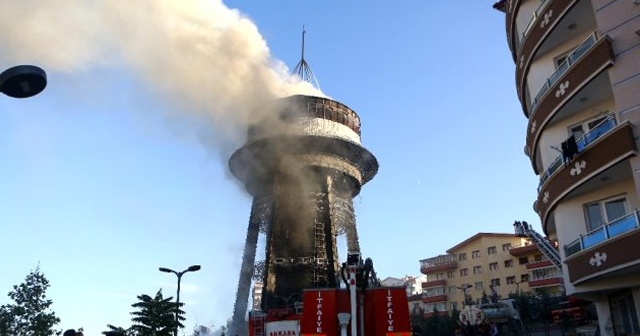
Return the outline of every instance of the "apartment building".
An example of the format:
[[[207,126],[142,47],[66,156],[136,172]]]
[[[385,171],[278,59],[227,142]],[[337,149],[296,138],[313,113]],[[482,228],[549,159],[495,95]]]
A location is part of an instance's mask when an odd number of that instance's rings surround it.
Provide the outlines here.
[[[421,272],[427,276],[427,281],[422,284],[423,290],[418,308],[417,300],[413,300],[412,312],[416,313],[419,309],[428,314],[435,310],[441,312],[461,309],[464,304],[477,303],[484,298],[489,299],[493,293],[499,298],[506,298],[511,294],[529,292],[533,290],[546,290],[552,295],[562,294],[562,279],[559,272],[539,272],[551,264],[529,239],[506,233],[478,233],[445,251],[446,254],[425,259],[420,261]]]
[[[410,296],[422,293],[422,283],[426,281],[427,277],[426,275],[414,276],[407,275],[401,278],[392,277],[388,277],[380,281],[380,285],[388,287],[399,286],[404,286],[407,292],[407,296]]]
[[[640,222],[637,210],[640,185],[640,159],[637,154],[640,112],[640,0],[499,0],[493,7],[505,13],[506,35],[515,65],[515,83],[522,110],[529,123],[524,131],[525,153],[529,158],[534,173],[541,176],[534,207],[540,218],[545,234],[558,242],[562,262],[564,285],[567,294],[595,302],[601,334],[639,334],[640,274]]]

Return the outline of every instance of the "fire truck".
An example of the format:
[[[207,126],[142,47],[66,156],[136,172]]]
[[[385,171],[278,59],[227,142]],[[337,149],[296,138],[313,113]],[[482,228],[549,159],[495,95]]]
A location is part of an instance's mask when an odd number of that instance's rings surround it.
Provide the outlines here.
[[[344,286],[340,288],[310,288],[303,291],[302,302],[294,306],[283,309],[268,309],[264,311],[250,311],[248,322],[248,336],[255,336],[408,336],[412,335],[406,290],[404,287],[381,287],[375,273],[371,259],[362,260],[358,252],[348,253],[347,262],[342,264],[341,274]]]
[[[504,299],[493,302],[483,303],[475,305],[470,305],[465,307],[460,311],[459,316],[460,321],[463,325],[467,323],[467,321],[472,325],[479,325],[484,322],[492,322],[496,324],[500,330],[507,331],[517,335],[522,331],[522,324],[519,309],[514,299]]]

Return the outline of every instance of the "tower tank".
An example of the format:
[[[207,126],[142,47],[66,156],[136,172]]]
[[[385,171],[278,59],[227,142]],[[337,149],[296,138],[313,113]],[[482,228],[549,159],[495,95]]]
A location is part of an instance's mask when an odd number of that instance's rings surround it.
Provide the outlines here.
[[[296,95],[275,101],[249,126],[246,144],[233,153],[229,161],[230,170],[243,184],[253,200],[231,328],[235,334],[244,334],[242,331],[252,277],[264,283],[261,306],[263,310],[288,307],[302,301],[302,291],[306,288],[336,288],[339,283],[339,261],[336,239],[345,234],[348,251],[360,251],[352,198],[359,193],[362,186],[374,177],[378,169],[378,163],[374,155],[362,146],[360,118],[352,109],[332,99],[305,95]],[[255,260],[257,240],[260,233],[265,235],[265,261],[256,265]]]

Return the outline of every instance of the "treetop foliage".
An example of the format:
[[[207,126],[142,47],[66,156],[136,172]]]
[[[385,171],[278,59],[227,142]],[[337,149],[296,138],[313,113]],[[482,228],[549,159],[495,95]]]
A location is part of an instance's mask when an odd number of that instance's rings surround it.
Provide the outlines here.
[[[13,286],[13,290],[8,293],[8,297],[12,299],[13,303],[0,306],[0,336],[47,336],[60,334],[53,328],[61,321],[51,309],[52,301],[46,297],[46,291],[50,286],[49,281],[38,267],[27,275],[23,283]]]

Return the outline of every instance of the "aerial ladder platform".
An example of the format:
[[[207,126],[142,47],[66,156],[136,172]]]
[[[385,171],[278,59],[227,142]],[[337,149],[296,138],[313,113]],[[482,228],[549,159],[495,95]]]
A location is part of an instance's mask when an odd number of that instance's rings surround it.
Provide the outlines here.
[[[517,236],[526,237],[530,238],[536,245],[541,252],[548,258],[554,266],[561,270],[562,268],[562,264],[559,252],[558,251],[547,238],[544,237],[533,229],[526,221],[515,221],[514,224],[515,233]]]

